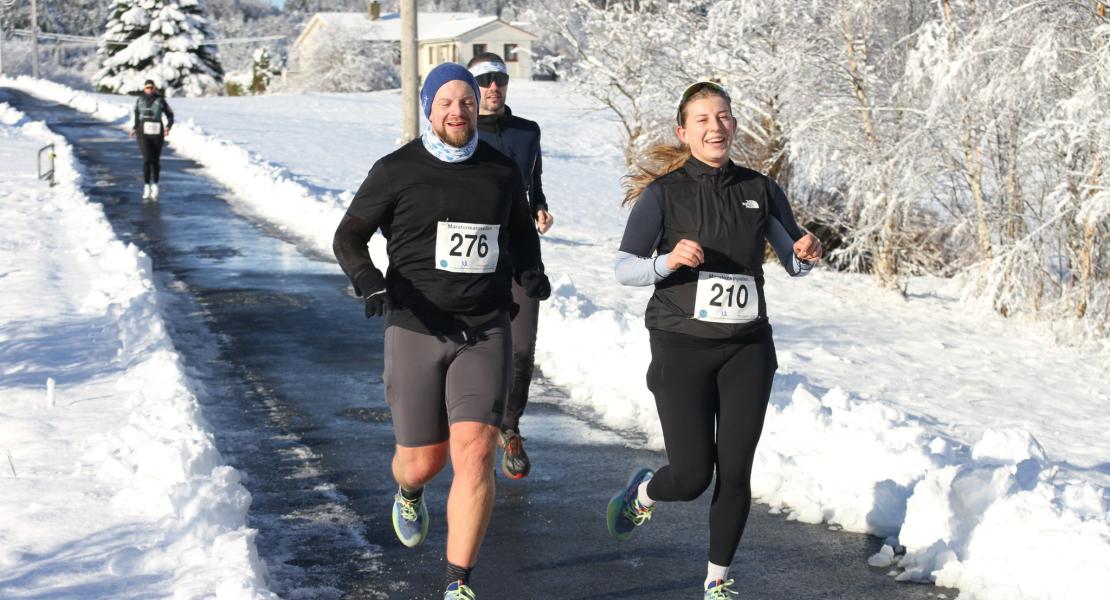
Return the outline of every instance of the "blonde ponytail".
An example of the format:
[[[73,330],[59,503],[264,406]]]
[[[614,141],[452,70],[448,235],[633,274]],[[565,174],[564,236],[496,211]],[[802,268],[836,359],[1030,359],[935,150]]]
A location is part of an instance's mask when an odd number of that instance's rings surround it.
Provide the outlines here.
[[[634,164],[633,171],[625,177],[622,185],[625,189],[625,194],[621,207],[632,207],[642,194],[645,188],[655,180],[682,167],[691,156],[690,148],[685,145],[657,144],[645,150],[640,158]]]

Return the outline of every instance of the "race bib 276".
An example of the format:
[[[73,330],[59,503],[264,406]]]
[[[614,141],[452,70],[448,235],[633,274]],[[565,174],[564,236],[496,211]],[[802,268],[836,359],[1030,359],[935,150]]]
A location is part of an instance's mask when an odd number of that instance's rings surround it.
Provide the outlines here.
[[[435,257],[436,269],[459,273],[491,273],[496,271],[499,255],[498,235],[500,230],[500,225],[476,224],[457,222],[438,222]]]

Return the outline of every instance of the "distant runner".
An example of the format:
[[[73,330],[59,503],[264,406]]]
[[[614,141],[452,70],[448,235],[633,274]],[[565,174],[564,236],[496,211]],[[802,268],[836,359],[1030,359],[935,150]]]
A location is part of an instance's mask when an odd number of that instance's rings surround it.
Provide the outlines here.
[[[509,312],[513,304],[511,286],[514,279],[530,298],[546,299],[551,289],[543,268],[537,233],[528,211],[519,169],[509,158],[477,138],[476,129],[480,91],[472,75],[460,65],[445,62],[429,72],[420,94],[422,109],[432,125],[422,136],[377,161],[355,196],[333,239],[334,254],[364,302],[366,317],[385,315],[385,392],[391,411],[397,445],[392,470],[399,487],[393,503],[393,526],[401,543],[410,547],[423,543],[430,525],[423,488],[451,459],[453,479],[447,503],[446,600],[476,598],[468,583],[492,512],[495,485],[493,469],[497,438],[512,374]],[[370,260],[367,243],[379,227],[386,238],[389,265],[385,278]]]
[[[467,66],[476,79],[481,91],[478,122],[478,137],[515,161],[522,173],[530,213],[540,234],[546,233],[554,223],[554,217],[550,214],[541,183],[542,167],[539,124],[515,115],[506,103],[509,81],[508,69],[499,55],[487,52],[474,56]],[[519,424],[527,403],[530,384],[533,374],[539,307],[539,300],[529,297],[519,285],[513,284],[513,298],[520,308],[512,320],[513,358],[513,380],[498,443],[502,450],[501,471],[507,477],[515,479],[526,477],[530,471],[530,460],[524,449]]]
[[[750,475],[777,364],[763,290],[763,254],[767,240],[790,275],[805,276],[824,252],[818,239],[798,227],[783,191],[770,178],[732,163],[729,157],[736,126],[728,93],[716,83],[698,82],[684,91],[678,104],[676,133],[682,146],[660,145],[648,150],[647,158],[659,168],[643,169],[628,180],[625,204],[633,206],[616,261],[616,278],[624,285],[656,287],[645,313],[652,359],[647,374],[648,386],[655,396],[669,464],[656,471],[640,468],[607,505],[608,530],[622,541],[650,519],[656,502],[691,501],[702,495],[717,472],[711,507],[709,562],[703,588],[705,600],[721,600],[737,595],[727,574],[746,522],[751,502]]]
[[[143,93],[135,102],[133,127],[129,137],[137,138],[143,158],[144,189],[142,198],[156,200],[159,195],[160,158],[165,138],[174,124],[174,115],[164,96],[158,93],[152,80],[147,79],[144,84]]]

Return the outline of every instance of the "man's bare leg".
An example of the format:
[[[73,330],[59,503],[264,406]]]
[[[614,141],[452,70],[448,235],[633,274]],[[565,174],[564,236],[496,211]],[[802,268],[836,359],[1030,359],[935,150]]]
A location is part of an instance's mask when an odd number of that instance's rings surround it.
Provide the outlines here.
[[[475,422],[460,422],[451,426],[449,439],[451,460],[454,474],[447,507],[448,532],[447,549],[447,561],[452,564],[468,568],[474,565],[489,522],[494,500],[495,486],[493,467],[495,457],[497,427]]]
[[[422,487],[445,467],[448,454],[449,441],[436,444],[416,447],[408,447],[397,445],[392,463],[392,471],[394,478],[402,488],[409,490],[416,490]]]

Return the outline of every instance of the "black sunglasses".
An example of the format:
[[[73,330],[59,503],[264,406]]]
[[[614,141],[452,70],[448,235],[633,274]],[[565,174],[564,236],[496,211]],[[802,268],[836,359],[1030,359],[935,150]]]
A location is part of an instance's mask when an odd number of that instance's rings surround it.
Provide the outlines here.
[[[731,98],[727,91],[720,85],[714,82],[708,81],[701,81],[691,85],[682,93],[676,114],[676,118],[678,125],[683,125],[682,113],[683,109],[690,98],[699,92],[708,89],[723,95],[731,103]]]
[[[492,83],[496,83],[499,87],[503,87],[507,85],[509,81],[509,75],[501,72],[492,72],[479,75],[475,78],[480,87],[489,87]]]

